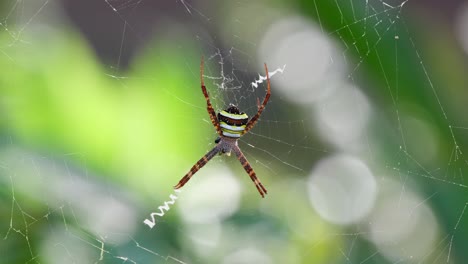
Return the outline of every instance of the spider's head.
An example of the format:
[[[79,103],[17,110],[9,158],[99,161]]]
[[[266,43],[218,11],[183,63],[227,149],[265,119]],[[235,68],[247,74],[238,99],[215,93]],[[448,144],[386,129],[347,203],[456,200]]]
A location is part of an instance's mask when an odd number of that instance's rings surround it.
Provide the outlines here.
[[[241,114],[239,108],[236,106],[232,104],[231,105],[230,103],[229,108],[228,107],[225,111],[229,113],[238,115]]]

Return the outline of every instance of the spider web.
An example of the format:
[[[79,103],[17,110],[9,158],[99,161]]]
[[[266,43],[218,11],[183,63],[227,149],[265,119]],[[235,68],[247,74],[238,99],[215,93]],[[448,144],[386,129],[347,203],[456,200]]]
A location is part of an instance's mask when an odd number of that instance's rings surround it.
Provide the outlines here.
[[[463,263],[467,255],[468,159],[468,122],[464,116],[467,100],[465,85],[468,4],[421,3],[415,0],[316,1],[274,2],[225,1],[209,4],[191,1],[158,2],[141,0],[59,1],[8,0],[0,2],[0,112],[0,213],[1,256],[4,263]],[[255,128],[239,140],[239,145],[269,193],[262,200],[235,157],[216,156],[178,193],[171,188],[203,154],[212,148],[217,135],[206,112],[206,103],[200,90],[200,56],[205,58],[204,79],[216,112],[235,104],[252,118],[266,92],[263,62],[269,66],[272,96]]]

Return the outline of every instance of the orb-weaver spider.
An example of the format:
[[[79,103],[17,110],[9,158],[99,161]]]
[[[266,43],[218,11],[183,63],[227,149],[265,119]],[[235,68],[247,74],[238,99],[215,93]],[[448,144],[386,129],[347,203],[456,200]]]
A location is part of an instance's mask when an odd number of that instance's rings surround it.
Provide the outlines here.
[[[215,140],[216,146],[201,158],[179,182],[174,188],[178,189],[184,186],[196,172],[204,166],[211,159],[217,154],[225,154],[229,156],[231,152],[234,152],[237,158],[256,186],[257,189],[262,197],[268,192],[256,176],[256,174],[250,164],[238,146],[238,139],[255,126],[269,99],[270,95],[270,83],[268,71],[266,63],[264,66],[266,72],[267,86],[267,91],[262,104],[258,106],[258,110],[255,116],[249,120],[247,114],[242,112],[234,105],[230,105],[227,109],[220,112],[216,115],[211,103],[208,93],[205,86],[203,77],[204,67],[204,61],[202,56],[200,67],[201,88],[207,103],[207,109],[212,123],[220,136]]]

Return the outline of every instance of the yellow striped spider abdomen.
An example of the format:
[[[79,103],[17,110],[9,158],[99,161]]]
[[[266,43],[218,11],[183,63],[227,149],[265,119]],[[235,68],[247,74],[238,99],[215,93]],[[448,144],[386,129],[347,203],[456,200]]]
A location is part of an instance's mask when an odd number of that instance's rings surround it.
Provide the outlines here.
[[[231,104],[229,108],[218,113],[218,119],[221,129],[222,134],[227,137],[234,138],[239,138],[243,133],[245,129],[246,125],[248,121],[248,117],[246,113],[241,113],[239,109]]]

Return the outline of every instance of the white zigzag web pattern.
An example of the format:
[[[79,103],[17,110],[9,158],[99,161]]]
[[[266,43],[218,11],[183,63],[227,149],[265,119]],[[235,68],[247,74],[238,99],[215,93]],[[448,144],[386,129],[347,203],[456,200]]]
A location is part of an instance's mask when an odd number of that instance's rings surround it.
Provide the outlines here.
[[[163,217],[166,214],[164,213],[170,210],[170,205],[174,205],[176,200],[178,199],[177,195],[172,194],[169,196],[170,200],[168,201],[163,202],[165,203],[157,208],[161,211],[159,212],[154,212],[150,214],[151,220],[150,219],[146,219],[142,222],[147,225],[152,229],[156,224],[155,216]],[[182,191],[180,190],[173,190],[177,193],[179,193]]]
[[[258,88],[258,84],[260,84],[267,79],[266,76],[259,75],[259,79],[251,83],[252,88],[253,87]],[[275,75],[275,74],[279,72],[282,73],[284,72],[286,65],[282,65],[284,66],[281,68],[279,68],[272,72],[269,72],[269,76],[270,78]]]

